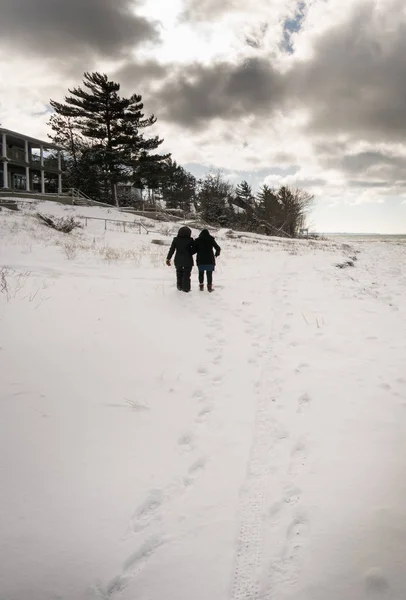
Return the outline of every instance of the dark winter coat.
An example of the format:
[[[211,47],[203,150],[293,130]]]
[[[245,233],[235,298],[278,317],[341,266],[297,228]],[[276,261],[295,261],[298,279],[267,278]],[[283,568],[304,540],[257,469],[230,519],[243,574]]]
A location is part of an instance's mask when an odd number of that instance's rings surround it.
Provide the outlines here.
[[[195,240],[194,245],[194,251],[197,256],[197,265],[216,265],[215,257],[219,257],[221,250],[220,246],[216,242],[213,236],[210,235],[209,231],[206,229],[200,233],[199,237]]]
[[[191,231],[189,227],[183,226],[179,231],[177,237],[174,238],[167,256],[167,260],[170,260],[175,253],[174,263],[176,268],[192,268],[194,264],[193,257],[192,258],[194,241],[191,235]]]

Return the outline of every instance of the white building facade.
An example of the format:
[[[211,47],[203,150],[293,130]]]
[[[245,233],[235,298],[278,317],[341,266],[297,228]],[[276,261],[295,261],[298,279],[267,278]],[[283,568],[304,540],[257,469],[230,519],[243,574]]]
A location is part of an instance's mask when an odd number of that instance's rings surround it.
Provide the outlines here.
[[[0,191],[23,192],[29,192],[45,194],[50,193],[62,193],[62,177],[61,148],[52,143],[36,139],[20,133],[0,128]]]

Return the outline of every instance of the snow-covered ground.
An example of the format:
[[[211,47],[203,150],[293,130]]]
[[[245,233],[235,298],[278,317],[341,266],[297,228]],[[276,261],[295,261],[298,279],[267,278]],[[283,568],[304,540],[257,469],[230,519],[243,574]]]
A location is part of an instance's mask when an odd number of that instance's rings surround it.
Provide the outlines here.
[[[215,275],[215,293],[178,293],[173,271],[165,266],[167,247],[150,243],[154,238],[168,245],[176,225],[155,223],[149,235],[122,231],[122,227],[91,220],[82,231],[61,235],[36,221],[33,210],[27,213],[0,212],[0,600],[321,600],[404,599],[406,595],[406,244],[294,241],[248,236],[238,239],[217,238],[223,249]],[[134,220],[132,216],[111,211],[44,205],[40,211]],[[355,266],[341,269],[334,266],[356,256]]]

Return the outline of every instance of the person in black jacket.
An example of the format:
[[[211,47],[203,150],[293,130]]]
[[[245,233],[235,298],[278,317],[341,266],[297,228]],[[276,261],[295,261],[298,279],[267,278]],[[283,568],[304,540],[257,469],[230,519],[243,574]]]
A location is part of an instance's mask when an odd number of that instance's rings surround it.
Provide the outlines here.
[[[191,272],[194,265],[193,257],[194,249],[193,245],[194,241],[191,235],[191,229],[186,226],[180,228],[177,237],[174,238],[167,256],[166,264],[171,267],[171,260],[173,255],[175,254],[174,265],[175,263],[177,282],[177,288],[179,291],[190,292],[191,286]]]
[[[213,272],[215,268],[216,261],[215,259],[220,255],[221,249],[207,229],[201,231],[199,236],[194,243],[194,251],[197,256],[197,263],[199,271],[199,287],[202,292],[204,288],[204,274],[206,271],[207,283],[207,288],[209,292],[213,292]]]

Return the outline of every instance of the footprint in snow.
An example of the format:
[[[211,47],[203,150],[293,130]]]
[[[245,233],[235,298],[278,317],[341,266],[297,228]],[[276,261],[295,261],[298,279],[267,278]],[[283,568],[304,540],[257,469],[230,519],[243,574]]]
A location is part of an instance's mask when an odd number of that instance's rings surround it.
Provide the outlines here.
[[[388,581],[380,568],[372,568],[365,574],[365,586],[366,590],[369,595],[368,597],[377,598],[387,597],[387,596],[390,591],[390,586]]]
[[[220,363],[222,359],[222,353],[220,352],[216,354],[213,360],[213,363],[216,365]]]
[[[197,399],[199,402],[203,400],[205,396],[204,390],[198,389],[193,392],[192,397]]]
[[[161,538],[153,537],[144,542],[141,547],[131,554],[125,561],[122,568],[122,572],[118,575],[114,577],[102,588],[100,586],[96,586],[96,590],[104,600],[111,600],[114,596],[122,594],[129,584],[132,576],[137,572],[138,573],[143,565],[164,542]]]
[[[296,486],[291,485],[287,485],[284,491],[284,498],[283,498],[285,503],[290,505],[293,506],[298,503],[301,497],[302,492],[300,488]]]
[[[207,421],[212,410],[210,406],[204,406],[200,411],[196,420],[197,420],[198,423],[203,423]]]
[[[296,516],[291,522],[288,527],[286,531],[286,537],[288,541],[296,542],[299,538],[303,537],[306,532],[307,528],[307,521],[305,517],[301,516]]]
[[[138,568],[139,564],[147,559],[163,544],[163,540],[159,537],[154,536],[146,540],[141,546],[141,547],[131,554],[126,560],[123,565],[123,572],[126,572],[135,568],[136,567]]]
[[[194,446],[193,445],[194,438],[192,434],[188,433],[185,433],[179,438],[178,443],[183,448],[188,451],[192,450]]]
[[[152,490],[144,501],[136,509],[131,519],[131,529],[135,532],[139,532],[145,529],[153,518],[156,512],[163,503],[164,497],[162,490]]]
[[[307,450],[306,445],[304,441],[299,441],[292,450],[291,455],[291,459],[288,471],[289,475],[294,476],[298,474],[301,469],[305,464],[307,457]]]
[[[205,468],[206,464],[206,457],[201,457],[190,466],[188,470],[188,476],[183,479],[185,487],[190,487],[203,472]]]
[[[310,406],[311,402],[311,398],[306,392],[305,394],[301,395],[298,400],[298,405],[297,412],[301,414],[304,413],[306,409]]]
[[[299,374],[303,372],[301,371],[308,369],[310,365],[306,363],[302,363],[298,365],[298,366],[295,370],[296,373]]]

